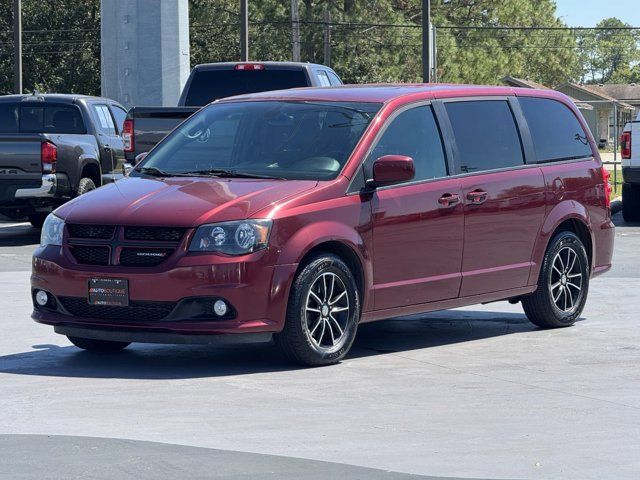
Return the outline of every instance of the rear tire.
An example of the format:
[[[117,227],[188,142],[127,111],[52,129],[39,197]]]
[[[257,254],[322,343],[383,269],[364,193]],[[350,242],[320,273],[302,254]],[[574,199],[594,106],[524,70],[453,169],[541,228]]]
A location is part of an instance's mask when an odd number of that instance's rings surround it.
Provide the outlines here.
[[[45,220],[48,215],[48,213],[34,213],[36,214],[29,215],[28,219],[32,226],[36,228],[41,228],[43,225]]]
[[[640,186],[626,183],[623,183],[622,190],[622,209],[623,217],[626,222],[636,222],[640,221]]]
[[[79,184],[77,192],[77,196],[79,196],[88,192],[96,189],[96,186],[93,180],[89,178],[85,177],[81,178]]]
[[[120,342],[83,338],[79,337],[67,336],[68,340],[76,346],[87,351],[98,353],[108,353],[120,351],[131,344],[127,342]]]
[[[567,327],[573,325],[582,312],[587,298],[589,283],[589,262],[584,246],[579,238],[573,232],[563,231],[552,238],[545,254],[539,276],[537,290],[532,294],[522,298],[522,303],[525,313],[530,321],[541,328],[552,328]]]
[[[307,366],[323,366],[337,363],[345,357],[354,341],[360,316],[360,300],[357,286],[351,271],[341,258],[332,254],[321,254],[311,259],[296,276],[291,289],[285,322],[283,330],[274,336],[275,343],[286,358],[293,362]]]

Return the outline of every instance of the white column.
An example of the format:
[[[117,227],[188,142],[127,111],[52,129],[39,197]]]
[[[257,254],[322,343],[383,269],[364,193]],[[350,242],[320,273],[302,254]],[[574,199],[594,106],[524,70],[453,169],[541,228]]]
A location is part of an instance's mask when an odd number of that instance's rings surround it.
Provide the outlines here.
[[[127,106],[175,106],[189,74],[189,21],[187,0],[101,0],[101,25],[102,95],[114,99]]]

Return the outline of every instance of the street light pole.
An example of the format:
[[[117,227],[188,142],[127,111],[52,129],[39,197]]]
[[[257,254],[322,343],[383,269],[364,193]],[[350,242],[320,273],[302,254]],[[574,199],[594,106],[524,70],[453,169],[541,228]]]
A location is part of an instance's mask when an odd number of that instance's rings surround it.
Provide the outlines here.
[[[298,0],[291,0],[291,7],[292,29],[292,35],[293,53],[292,57],[294,62],[300,62],[300,24],[299,17]]]
[[[241,61],[248,61],[249,57],[249,53],[248,18],[248,0],[240,0],[240,39]]]
[[[18,94],[22,94],[23,83],[22,80],[22,32],[21,9],[21,0],[13,0],[13,32],[14,54],[14,91]]]
[[[431,79],[431,73],[432,69],[431,64],[431,31],[430,27],[431,23],[431,9],[430,0],[422,0],[422,54],[423,76],[423,83],[430,83]]]

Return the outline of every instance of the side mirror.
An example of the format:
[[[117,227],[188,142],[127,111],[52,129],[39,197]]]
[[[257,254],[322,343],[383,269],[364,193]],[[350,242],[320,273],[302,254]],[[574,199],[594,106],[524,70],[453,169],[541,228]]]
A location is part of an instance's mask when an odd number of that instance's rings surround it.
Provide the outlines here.
[[[374,188],[405,182],[414,178],[415,174],[415,168],[413,160],[411,157],[399,155],[385,155],[375,160],[373,164],[373,179],[367,182],[367,186]]]
[[[135,157],[135,165],[138,165],[148,154],[148,152],[142,152]]]

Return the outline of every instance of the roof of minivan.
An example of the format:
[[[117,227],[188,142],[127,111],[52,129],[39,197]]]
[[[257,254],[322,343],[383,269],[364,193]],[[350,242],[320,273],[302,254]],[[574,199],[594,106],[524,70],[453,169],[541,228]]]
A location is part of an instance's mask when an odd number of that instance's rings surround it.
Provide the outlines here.
[[[70,104],[79,99],[94,99],[107,100],[100,97],[96,97],[77,94],[41,94],[16,94],[0,96],[0,102],[10,102],[33,101],[53,101],[59,103],[66,103]],[[41,97],[44,100],[40,100]]]
[[[273,91],[242,95],[220,100],[220,102],[242,100],[284,100],[349,101],[382,103],[403,97],[414,96],[429,98],[441,98],[461,96],[483,96],[490,95],[497,96],[520,95],[549,97],[567,99],[565,95],[552,90],[544,90],[498,86],[463,85],[457,84],[364,84],[362,85],[347,85],[331,87],[312,87]]]

